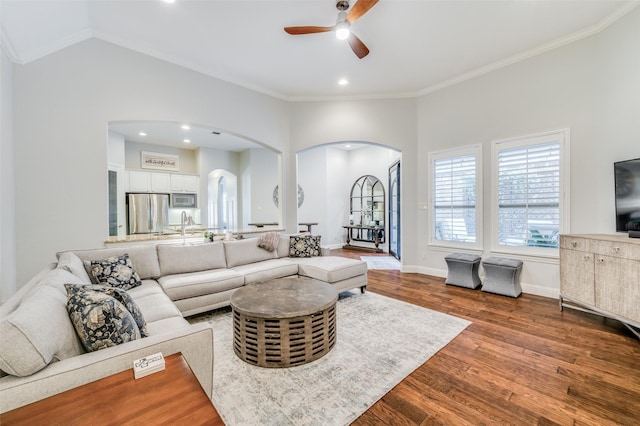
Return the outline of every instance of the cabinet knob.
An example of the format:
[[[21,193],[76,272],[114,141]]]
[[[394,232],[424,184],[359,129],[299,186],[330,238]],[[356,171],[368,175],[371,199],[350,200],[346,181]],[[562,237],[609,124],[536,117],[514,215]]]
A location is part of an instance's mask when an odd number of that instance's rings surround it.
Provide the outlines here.
[[[601,258],[597,259],[598,264],[599,263],[603,263],[604,262],[604,258]]]
[[[586,261],[590,260],[590,255],[584,255],[583,259]]]
[[[571,246],[574,248],[578,247],[577,246],[577,242],[571,242]]]
[[[620,247],[613,247],[612,250],[614,253],[618,253],[620,251]]]

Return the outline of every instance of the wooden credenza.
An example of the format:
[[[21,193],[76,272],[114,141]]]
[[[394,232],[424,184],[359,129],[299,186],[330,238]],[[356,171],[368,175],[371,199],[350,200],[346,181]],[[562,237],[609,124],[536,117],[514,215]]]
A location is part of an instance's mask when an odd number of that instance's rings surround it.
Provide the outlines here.
[[[587,234],[589,235],[561,235],[560,240],[560,308],[568,307],[598,314],[621,321],[639,338],[640,322],[640,239],[632,239],[622,235]]]

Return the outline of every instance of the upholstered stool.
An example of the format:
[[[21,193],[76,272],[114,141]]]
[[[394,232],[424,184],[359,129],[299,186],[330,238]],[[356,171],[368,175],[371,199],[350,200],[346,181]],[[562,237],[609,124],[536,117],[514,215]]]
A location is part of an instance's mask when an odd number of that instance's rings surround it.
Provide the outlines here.
[[[482,291],[489,292],[512,297],[518,297],[522,292],[520,281],[520,275],[523,263],[522,261],[514,259],[491,257],[482,261],[485,274]]]
[[[481,283],[478,273],[480,261],[481,257],[476,255],[457,253],[453,253],[445,257],[448,269],[447,279],[444,283],[474,289],[478,287]]]

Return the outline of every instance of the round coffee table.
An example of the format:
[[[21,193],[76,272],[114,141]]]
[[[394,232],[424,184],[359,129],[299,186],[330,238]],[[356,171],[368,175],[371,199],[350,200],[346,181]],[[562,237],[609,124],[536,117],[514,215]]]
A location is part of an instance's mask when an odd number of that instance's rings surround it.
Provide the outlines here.
[[[232,294],[230,302],[233,314],[233,342],[235,354],[245,362],[262,367],[287,367],[305,364],[320,358],[331,350],[335,344],[337,335],[336,324],[336,303],[338,296],[337,290],[329,284],[309,278],[284,278],[255,284],[243,287]]]

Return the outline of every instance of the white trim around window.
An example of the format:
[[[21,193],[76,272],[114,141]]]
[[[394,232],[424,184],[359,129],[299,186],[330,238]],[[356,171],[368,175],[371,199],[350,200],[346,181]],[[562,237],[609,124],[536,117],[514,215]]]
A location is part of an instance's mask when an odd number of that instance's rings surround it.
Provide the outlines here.
[[[494,141],[491,145],[492,156],[491,179],[491,224],[491,252],[528,256],[547,257],[558,258],[558,248],[559,234],[569,232],[570,211],[569,206],[569,149],[570,133],[569,129],[562,129],[542,133]]]
[[[483,227],[482,214],[483,210],[482,195],[482,146],[478,144],[454,149],[432,152],[428,156],[429,190],[428,207],[429,245],[439,247],[474,250],[482,250],[483,244]]]

